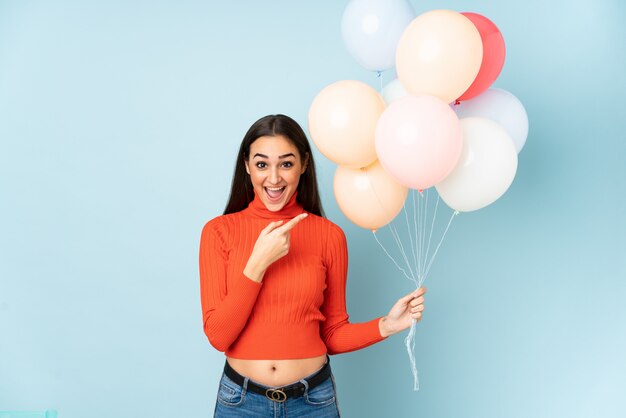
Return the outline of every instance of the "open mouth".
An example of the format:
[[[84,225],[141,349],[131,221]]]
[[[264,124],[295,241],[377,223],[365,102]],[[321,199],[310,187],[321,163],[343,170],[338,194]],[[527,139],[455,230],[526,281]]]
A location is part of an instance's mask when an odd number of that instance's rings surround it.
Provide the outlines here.
[[[279,201],[282,196],[284,192],[286,187],[284,186],[282,187],[264,187],[266,194],[270,201]]]

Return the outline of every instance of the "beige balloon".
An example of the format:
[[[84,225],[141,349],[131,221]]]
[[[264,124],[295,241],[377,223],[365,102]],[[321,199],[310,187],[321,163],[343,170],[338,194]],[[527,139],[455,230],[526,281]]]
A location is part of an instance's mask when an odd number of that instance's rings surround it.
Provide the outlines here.
[[[412,94],[425,94],[435,96],[447,103],[451,103],[463,94],[473,82],[479,71],[482,62],[483,48],[480,35],[474,24],[466,17],[459,13],[451,10],[434,10],[425,13],[414,19],[404,31],[396,49],[396,69],[403,86]]]
[[[374,143],[376,124],[385,107],[384,101],[377,91],[365,83],[352,80],[345,80],[331,84],[323,89],[314,99],[309,110],[309,130],[313,141],[321,152],[329,159],[335,163],[357,168],[368,166],[377,159]]]
[[[408,193],[408,189],[398,183],[385,171],[380,163],[377,161],[368,167],[357,169],[339,165],[335,173],[334,182],[334,194],[340,209],[352,222],[363,228],[375,230],[391,222],[402,209]]]

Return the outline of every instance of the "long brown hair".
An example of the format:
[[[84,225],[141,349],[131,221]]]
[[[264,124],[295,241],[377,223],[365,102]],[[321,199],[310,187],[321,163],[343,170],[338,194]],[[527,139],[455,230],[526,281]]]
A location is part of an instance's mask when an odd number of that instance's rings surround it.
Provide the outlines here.
[[[256,121],[249,129],[242,140],[236,161],[229,199],[223,214],[233,213],[245,209],[254,198],[254,190],[249,176],[246,171],[244,163],[249,160],[250,146],[255,140],[263,136],[285,136],[298,150],[302,164],[307,163],[306,170],[300,177],[297,189],[297,201],[306,211],[320,216],[324,216],[318,189],[315,167],[310,145],[305,133],[298,123],[287,115],[277,114],[266,116]]]

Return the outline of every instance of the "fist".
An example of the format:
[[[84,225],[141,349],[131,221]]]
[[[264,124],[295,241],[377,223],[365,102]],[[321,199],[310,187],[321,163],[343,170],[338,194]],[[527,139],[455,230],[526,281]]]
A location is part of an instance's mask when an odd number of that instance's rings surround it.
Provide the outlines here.
[[[424,309],[424,295],[426,292],[426,288],[420,287],[419,289],[399,299],[393,306],[386,317],[382,318],[379,324],[379,328],[381,335],[385,337],[391,335],[395,334],[411,326],[414,320],[420,322]]]

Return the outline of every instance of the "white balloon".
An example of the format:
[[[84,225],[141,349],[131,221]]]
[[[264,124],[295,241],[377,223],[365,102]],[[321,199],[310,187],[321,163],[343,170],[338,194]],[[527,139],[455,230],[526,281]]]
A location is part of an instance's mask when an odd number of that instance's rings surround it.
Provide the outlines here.
[[[442,200],[451,208],[463,212],[473,211],[484,207],[492,203],[504,194],[514,179],[518,163],[517,153],[513,142],[509,134],[496,122],[484,118],[469,117],[460,120],[463,132],[463,149],[459,162],[453,171],[442,181],[435,186]]]
[[[396,46],[405,28],[415,17],[415,13],[409,1],[405,0],[351,0],[344,10],[341,25],[342,37],[349,52],[361,66],[368,70],[375,71],[382,71],[392,68],[395,64]]]
[[[382,95],[386,105],[387,106],[393,102],[401,98],[409,95],[409,94],[401,83],[399,79],[397,78],[390,82],[383,88]]]
[[[501,125],[509,134],[513,140],[518,154],[525,144],[528,134],[529,126],[528,115],[523,105],[516,96],[505,90],[497,88],[490,88],[481,94],[473,98],[454,106],[454,109],[460,119],[468,117],[477,117],[486,118],[494,121]]]

